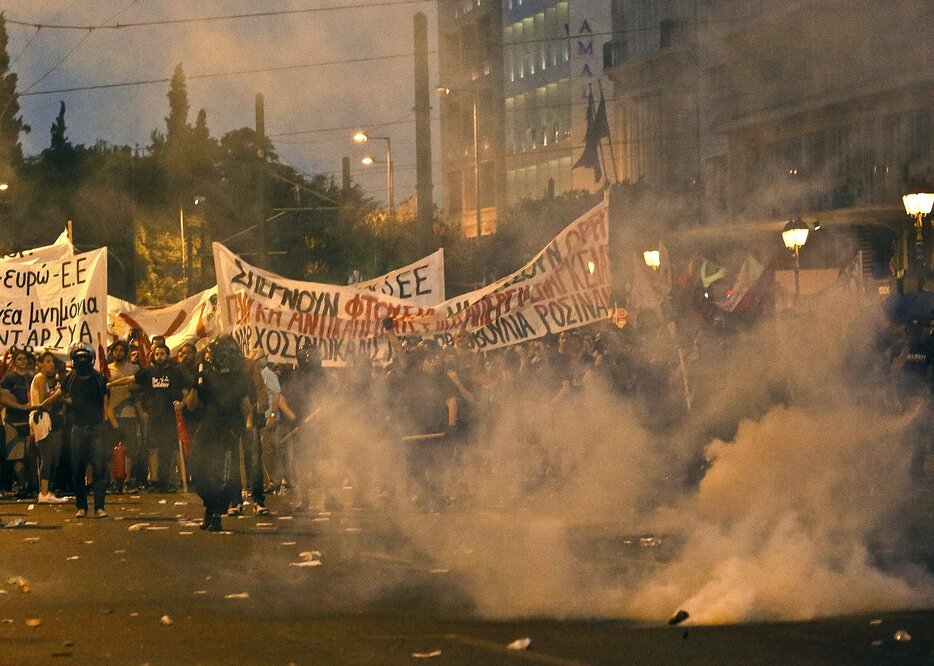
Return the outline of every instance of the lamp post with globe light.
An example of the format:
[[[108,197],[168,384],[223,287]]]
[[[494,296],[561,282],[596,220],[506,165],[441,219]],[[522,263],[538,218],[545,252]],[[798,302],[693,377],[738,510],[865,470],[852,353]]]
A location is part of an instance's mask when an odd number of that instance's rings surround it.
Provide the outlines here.
[[[808,236],[810,230],[807,224],[800,218],[794,218],[785,225],[782,232],[782,237],[785,247],[793,253],[795,260],[794,268],[795,284],[795,296],[796,300],[800,294],[800,285],[799,281],[800,267],[800,249],[806,244]]]
[[[906,212],[913,220],[915,232],[915,251],[913,259],[914,269],[918,276],[918,290],[923,287],[926,275],[926,265],[924,247],[924,218],[931,213],[934,206],[934,188],[926,183],[918,183],[902,196],[903,204]]]
[[[391,147],[391,139],[387,136],[372,136],[364,131],[359,131],[353,136],[353,140],[358,143],[365,143],[371,140],[381,140],[386,142],[387,187],[387,191],[389,214],[392,215],[394,210],[393,173]],[[372,157],[368,156],[363,159],[363,164],[368,166],[374,164],[375,161]]]

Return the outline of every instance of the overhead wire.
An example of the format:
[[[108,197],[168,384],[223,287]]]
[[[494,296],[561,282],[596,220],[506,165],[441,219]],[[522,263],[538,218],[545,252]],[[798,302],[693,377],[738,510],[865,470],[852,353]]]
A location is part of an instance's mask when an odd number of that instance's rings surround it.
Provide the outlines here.
[[[163,19],[125,23],[109,24],[113,17],[100,24],[86,25],[39,23],[7,18],[5,22],[14,25],[54,30],[115,30],[133,28],[233,20],[294,15],[346,10],[380,8],[425,3],[433,0],[385,0],[374,2],[359,2],[348,5],[338,5],[287,10],[277,10],[247,13],[173,19]]]

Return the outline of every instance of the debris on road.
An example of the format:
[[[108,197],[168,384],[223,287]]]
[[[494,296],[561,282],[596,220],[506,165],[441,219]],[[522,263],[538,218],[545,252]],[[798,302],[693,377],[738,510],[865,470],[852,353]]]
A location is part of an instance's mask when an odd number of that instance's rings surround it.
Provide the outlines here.
[[[3,527],[8,528],[6,529],[19,527],[25,525],[26,521],[20,518],[17,518],[12,520]]]
[[[23,542],[32,544],[37,543],[40,541],[40,537],[29,537],[24,539],[23,538]]]
[[[907,631],[902,629],[895,632],[894,637],[895,642],[907,642],[912,640],[912,636]]]
[[[27,510],[31,511],[35,509],[35,504],[29,504],[27,508]]]
[[[10,585],[16,585],[20,591],[20,592],[27,593],[30,591],[30,587],[28,581],[21,576],[15,576],[8,579],[7,583]]]
[[[246,599],[250,598],[250,594],[247,592],[243,592],[239,593],[234,593],[225,595],[224,599]]]
[[[36,628],[42,625],[42,621],[41,618],[27,618],[25,621],[26,626],[32,628]]]
[[[128,529],[129,532],[139,532],[146,528],[150,526],[150,523],[137,523],[130,526]]]
[[[170,528],[167,526],[147,526],[145,529],[148,531],[162,531],[167,530]]]
[[[507,645],[506,648],[510,650],[515,650],[519,651],[526,650],[530,647],[532,640],[527,637],[517,639]]]
[[[74,555],[66,558],[67,561],[75,561],[79,559],[79,556],[75,555]]]
[[[137,612],[132,612],[128,614],[131,617],[139,617],[141,613]]]
[[[166,499],[162,499],[158,501],[158,504],[162,505],[166,505],[167,504],[167,500]]]
[[[869,624],[873,626],[881,625],[882,624],[882,620],[878,618],[870,620]]]
[[[207,590],[197,590],[193,592],[193,594],[198,595],[205,595],[207,594]]]
[[[300,559],[304,561],[308,561],[320,558],[322,552],[315,550],[310,551],[304,551],[299,553]]]
[[[430,569],[429,572],[431,574],[445,574],[450,572],[450,569],[446,568],[437,568],[433,569]]]
[[[188,502],[176,501],[173,506],[187,506],[188,504]]]
[[[281,546],[292,546],[296,545],[296,541],[285,541],[280,543]]]
[[[442,655],[442,649],[437,649],[430,652],[415,652],[411,653],[411,657],[418,659],[428,659],[438,657]]]
[[[163,615],[160,619],[161,624],[165,626],[169,626],[169,625],[173,624],[173,622],[172,618],[168,615]]]
[[[92,540],[86,540],[82,542],[85,545],[90,545],[94,543],[94,541]]]
[[[290,563],[289,566],[294,567],[314,567],[321,566],[322,562],[318,560],[302,560],[304,561]]]
[[[667,623],[672,626],[680,624],[689,618],[689,613],[682,609],[677,612]]]
[[[189,531],[180,531],[179,534],[181,536],[188,536],[193,535],[193,532]]]

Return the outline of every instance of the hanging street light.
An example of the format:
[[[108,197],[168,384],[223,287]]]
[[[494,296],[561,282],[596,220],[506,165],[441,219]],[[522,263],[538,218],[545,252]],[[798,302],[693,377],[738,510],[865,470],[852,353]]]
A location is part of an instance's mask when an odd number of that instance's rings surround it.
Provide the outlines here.
[[[782,238],[786,248],[793,253],[795,260],[794,274],[795,276],[795,291],[796,299],[800,294],[799,276],[800,272],[800,263],[799,256],[800,250],[806,243],[810,231],[808,225],[800,218],[794,218],[787,223],[783,229],[782,234]]]
[[[643,252],[645,264],[650,268],[657,271],[660,267],[660,251],[656,249],[657,250],[647,250]]]

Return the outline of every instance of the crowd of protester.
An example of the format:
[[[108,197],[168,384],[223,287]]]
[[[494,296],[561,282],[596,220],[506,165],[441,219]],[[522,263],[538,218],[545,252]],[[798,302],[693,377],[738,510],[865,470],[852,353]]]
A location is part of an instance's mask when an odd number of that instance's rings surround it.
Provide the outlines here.
[[[79,364],[96,360],[96,353],[80,349],[71,356],[74,368],[67,368],[53,353],[11,349],[4,355],[0,394],[4,415],[4,455],[0,485],[1,496],[34,499],[40,503],[61,503],[74,494],[79,518],[88,514],[87,487],[94,489],[94,514],[105,518],[104,491],[172,493],[192,482],[205,501],[204,529],[220,530],[220,515],[241,513],[247,498],[258,513],[266,513],[267,493],[288,493],[295,511],[309,505],[309,481],[296,464],[296,448],[313,448],[318,426],[336,400],[354,401],[392,438],[406,442],[410,475],[422,481],[422,495],[432,495],[432,467],[451,463],[438,459],[451,449],[444,444],[480,438],[521,387],[536,386],[545,405],[559,404],[592,383],[641,405],[646,422],[661,427],[687,413],[704,377],[691,374],[691,361],[674,342],[669,330],[646,317],[639,326],[606,322],[490,352],[478,353],[469,348],[469,336],[459,332],[444,350],[431,340],[400,339],[386,323],[393,358],[388,364],[359,359],[339,368],[323,368],[318,350],[309,344],[298,351],[296,365],[272,365],[260,349],[244,358],[231,338],[185,343],[172,355],[163,338],[154,338],[149,346],[117,339],[106,351],[106,361],[79,373]],[[930,388],[934,363],[934,336],[914,323],[895,332],[881,344],[890,366]],[[718,333],[693,342],[694,347],[721,344],[727,333]],[[111,453],[122,443],[126,460],[117,461]],[[94,448],[98,431],[104,446]]]

